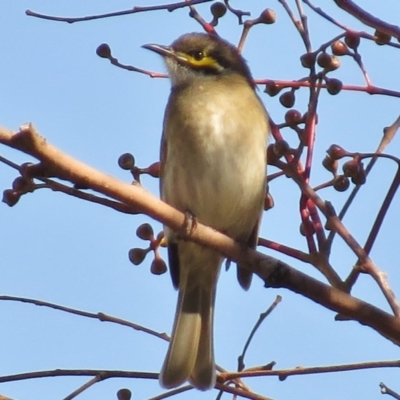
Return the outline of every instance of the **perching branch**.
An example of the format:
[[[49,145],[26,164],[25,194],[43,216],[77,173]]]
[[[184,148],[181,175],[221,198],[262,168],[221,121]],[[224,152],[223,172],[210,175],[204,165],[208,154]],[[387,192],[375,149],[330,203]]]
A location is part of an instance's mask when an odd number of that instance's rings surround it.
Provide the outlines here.
[[[32,125],[25,125],[17,134],[6,128],[0,128],[0,143],[19,150],[36,158],[41,162],[42,170],[47,168],[54,175],[62,179],[66,179],[75,184],[82,185],[136,209],[145,214],[168,226],[187,239],[217,250],[233,261],[239,262],[250,269],[264,281],[266,287],[285,288],[302,295],[329,309],[372,328],[396,344],[400,344],[400,318],[391,315],[338,289],[327,285],[303,273],[276,259],[243,247],[230,238],[214,230],[199,223],[189,232],[186,227],[184,214],[158,199],[139,186],[126,184],[87,165],[60,151],[38,134]],[[319,200],[314,198],[315,202],[318,206]]]

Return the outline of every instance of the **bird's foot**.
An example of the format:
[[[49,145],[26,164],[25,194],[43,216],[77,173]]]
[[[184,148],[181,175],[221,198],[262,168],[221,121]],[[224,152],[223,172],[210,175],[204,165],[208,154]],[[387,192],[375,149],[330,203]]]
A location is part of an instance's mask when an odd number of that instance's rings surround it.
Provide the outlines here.
[[[193,213],[192,212],[187,210],[185,213],[185,218],[183,226],[183,231],[184,237],[190,237],[196,228],[197,226],[197,220]]]

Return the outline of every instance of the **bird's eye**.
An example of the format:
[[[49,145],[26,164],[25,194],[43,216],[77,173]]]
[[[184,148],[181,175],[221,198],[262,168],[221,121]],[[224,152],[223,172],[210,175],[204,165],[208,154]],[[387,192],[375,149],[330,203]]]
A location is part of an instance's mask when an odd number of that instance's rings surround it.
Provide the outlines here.
[[[197,61],[199,61],[203,59],[204,57],[204,53],[201,51],[195,51],[193,52],[192,52],[191,56]]]

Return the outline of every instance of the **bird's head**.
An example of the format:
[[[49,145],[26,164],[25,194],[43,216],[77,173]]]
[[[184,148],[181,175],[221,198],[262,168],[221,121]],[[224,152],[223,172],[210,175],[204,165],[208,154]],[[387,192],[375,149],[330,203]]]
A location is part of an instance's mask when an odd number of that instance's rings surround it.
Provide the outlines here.
[[[224,40],[214,35],[202,33],[190,33],[180,37],[169,46],[153,44],[147,44],[142,46],[159,54],[164,58],[173,87],[194,79],[209,77],[214,78],[221,78],[235,74],[245,78],[250,85],[254,86],[250,71],[244,58],[241,56],[236,47]]]

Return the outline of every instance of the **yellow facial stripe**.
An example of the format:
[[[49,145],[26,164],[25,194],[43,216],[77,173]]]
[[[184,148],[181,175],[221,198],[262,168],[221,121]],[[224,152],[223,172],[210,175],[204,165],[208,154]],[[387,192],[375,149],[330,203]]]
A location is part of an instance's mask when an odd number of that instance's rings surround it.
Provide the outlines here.
[[[199,60],[195,59],[193,56],[186,54],[181,53],[179,58],[184,59],[186,63],[190,66],[194,68],[202,69],[203,68],[213,69],[217,71],[221,71],[223,69],[222,68],[218,62],[213,58],[209,56],[205,56]]]

